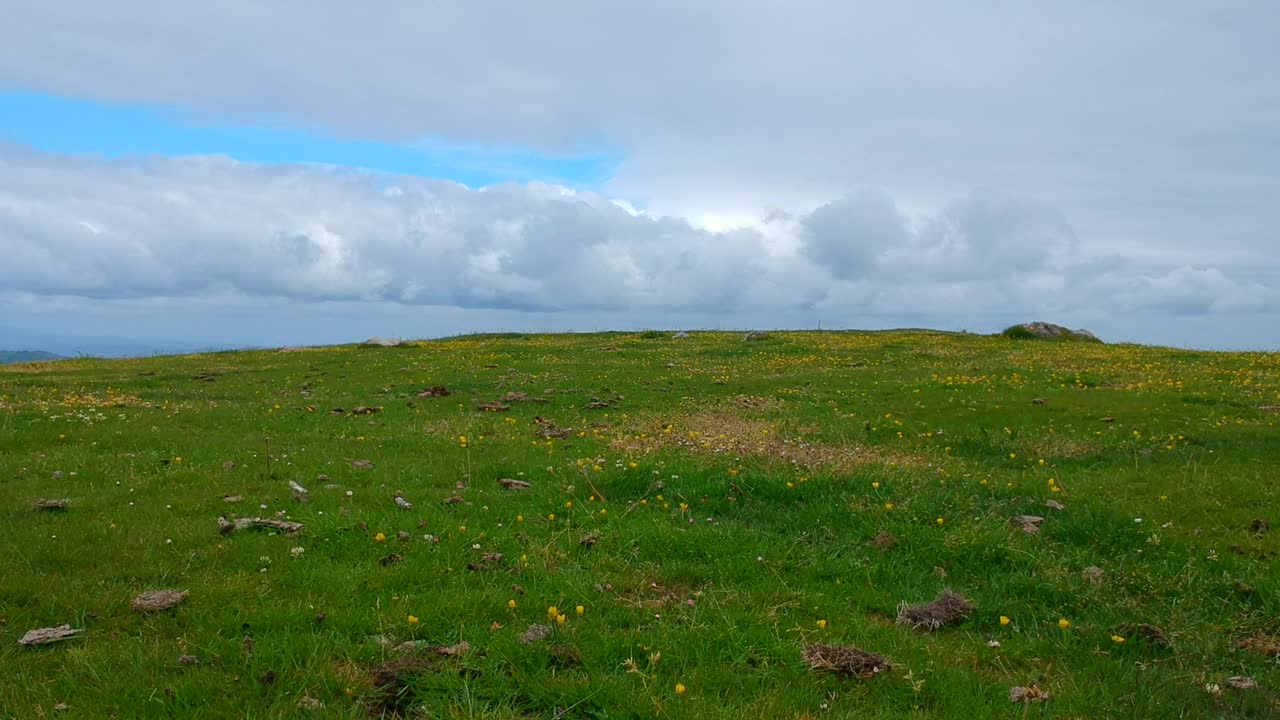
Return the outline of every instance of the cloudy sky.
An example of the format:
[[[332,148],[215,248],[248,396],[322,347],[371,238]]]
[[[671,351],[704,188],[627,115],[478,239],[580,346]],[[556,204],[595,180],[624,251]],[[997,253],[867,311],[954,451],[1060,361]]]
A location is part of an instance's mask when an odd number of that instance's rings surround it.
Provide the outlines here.
[[[1272,2],[917,2],[560,2],[332,1],[0,0],[0,345],[53,336],[99,336],[219,346],[353,341],[375,334],[423,337],[479,330],[920,326],[988,332],[1020,320],[1041,319],[1090,328],[1105,338],[1208,348],[1280,348],[1280,47],[1280,6]]]

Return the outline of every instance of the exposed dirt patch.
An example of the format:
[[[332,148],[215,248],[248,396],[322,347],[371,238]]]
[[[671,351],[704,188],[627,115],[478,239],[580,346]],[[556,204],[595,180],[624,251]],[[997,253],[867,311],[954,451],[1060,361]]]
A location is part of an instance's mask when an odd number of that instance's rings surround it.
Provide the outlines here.
[[[676,585],[668,586],[656,581],[652,581],[626,590],[620,591],[616,597],[619,602],[627,606],[645,608],[658,608],[672,602],[676,602],[693,596],[696,592],[689,586]]]
[[[413,701],[412,687],[417,677],[432,671],[440,664],[439,657],[421,657],[413,656],[396,658],[382,663],[374,668],[372,675],[373,694],[369,701],[370,713],[376,715],[399,715],[409,708]]]
[[[1238,642],[1236,646],[1240,649],[1256,653],[1271,658],[1280,658],[1280,636],[1271,635],[1266,633],[1258,633]]]
[[[582,665],[582,658],[580,652],[573,645],[566,643],[559,643],[551,647],[551,653],[553,660],[557,666],[565,669],[578,667]]]
[[[868,545],[882,551],[887,551],[896,547],[899,543],[898,538],[892,533],[886,530],[881,530],[874,538],[868,541]]]

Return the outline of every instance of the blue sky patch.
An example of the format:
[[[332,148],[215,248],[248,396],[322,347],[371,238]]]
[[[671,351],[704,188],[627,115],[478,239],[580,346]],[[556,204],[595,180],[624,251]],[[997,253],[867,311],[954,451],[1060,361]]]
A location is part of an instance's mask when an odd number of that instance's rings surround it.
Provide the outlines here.
[[[365,168],[377,171],[449,179],[475,188],[507,181],[541,181],[562,184],[579,189],[598,190],[621,162],[617,153],[605,152],[559,156],[517,148],[455,144],[429,139],[406,145],[331,138],[309,131],[273,127],[202,125],[194,122],[179,109],[161,106],[110,104],[22,91],[0,92],[0,140],[27,145],[46,152],[76,154],[91,153],[111,157],[144,154],[172,156],[218,154],[255,163],[318,163]]]

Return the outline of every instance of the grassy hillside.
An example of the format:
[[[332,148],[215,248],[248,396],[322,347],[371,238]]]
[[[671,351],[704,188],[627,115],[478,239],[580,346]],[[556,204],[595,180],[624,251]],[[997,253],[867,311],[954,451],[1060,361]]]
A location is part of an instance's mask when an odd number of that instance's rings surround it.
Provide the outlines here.
[[[390,348],[333,348],[0,367],[0,717],[366,717],[380,713],[443,718],[699,718],[1276,717],[1280,685],[1280,577],[1276,569],[1280,443],[1280,355],[1206,353],[917,332],[785,333],[746,343],[739,334],[469,337]],[[808,667],[803,650],[811,644],[851,645],[886,657],[892,668],[861,680]],[[971,614],[932,632],[897,623],[900,604],[929,601],[948,588],[973,602]],[[298,535],[252,528],[221,535],[218,517],[287,519],[306,525]],[[129,608],[140,591],[167,588],[191,592],[178,608],[148,613]],[[28,630],[66,623],[85,632],[61,643],[27,648],[17,642]],[[1037,686],[1051,697],[1037,707],[1010,703],[1009,688]],[[66,511],[33,511],[39,498],[70,500]],[[1010,521],[1025,514],[1044,518],[1035,534]],[[1235,690],[1231,676],[1252,676],[1259,688]],[[419,397],[440,384],[450,395]],[[289,480],[310,491],[297,500]]]

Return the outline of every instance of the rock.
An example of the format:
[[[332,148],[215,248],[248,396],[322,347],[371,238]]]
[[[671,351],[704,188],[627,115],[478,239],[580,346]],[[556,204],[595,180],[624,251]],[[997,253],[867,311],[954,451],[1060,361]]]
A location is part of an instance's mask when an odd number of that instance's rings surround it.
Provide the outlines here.
[[[743,341],[756,341],[768,339],[770,336],[768,332],[760,331],[753,331],[746,333],[743,337]]]
[[[300,501],[305,500],[310,492],[295,481],[289,480],[288,485],[294,493],[296,499]]]
[[[1233,676],[1226,679],[1226,682],[1229,687],[1239,690],[1252,690],[1258,687],[1256,680],[1252,677],[1246,676]]]
[[[519,639],[522,644],[532,644],[544,640],[552,635],[553,630],[549,625],[533,624],[521,635]]]
[[[377,336],[374,336],[365,341],[364,345],[367,347],[395,347],[400,346],[403,342],[400,338],[385,338]]]
[[[1028,534],[1036,534],[1045,520],[1045,518],[1039,516],[1025,515],[1020,515],[1011,519],[1011,524]]]
[[[1055,500],[1050,499],[1045,502],[1045,507],[1051,509],[1060,511],[1065,510],[1065,506],[1061,503]]]
[[[29,646],[48,644],[79,636],[83,629],[73,629],[68,623],[59,626],[42,628],[30,630],[18,641],[20,645]]]
[[[262,518],[239,518],[233,521],[229,520],[225,517],[218,517],[219,531],[224,535],[249,528],[261,528],[278,530],[286,534],[296,534],[304,528],[303,524],[296,522]]]
[[[135,597],[131,603],[131,608],[136,611],[156,612],[170,609],[184,602],[188,595],[189,591],[181,591],[164,589],[146,591]]]
[[[1010,688],[1008,696],[1011,703],[1021,703],[1040,702],[1047,701],[1051,695],[1034,685],[1028,686],[1017,686]]]
[[[1020,339],[1033,338],[1070,341],[1101,342],[1092,332],[1083,329],[1073,330],[1057,324],[1037,321],[1013,326],[1004,331],[1003,336]]]
[[[444,385],[435,385],[424,390],[418,394],[418,398],[444,397],[449,396],[451,393]]]

